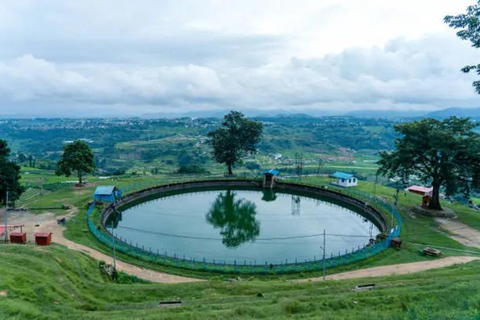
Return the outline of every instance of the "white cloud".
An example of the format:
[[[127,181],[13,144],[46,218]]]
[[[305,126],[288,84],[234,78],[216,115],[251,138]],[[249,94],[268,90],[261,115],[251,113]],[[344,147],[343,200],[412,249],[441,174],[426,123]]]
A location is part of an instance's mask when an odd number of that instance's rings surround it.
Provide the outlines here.
[[[309,110],[406,109],[432,109],[453,106],[478,106],[479,98],[470,86],[474,76],[459,73],[464,64],[477,63],[478,52],[456,38],[442,21],[443,15],[463,12],[470,1],[406,0],[400,4],[389,1],[364,0],[286,1],[261,0],[257,1],[138,1],[133,6],[131,1],[49,1],[45,3],[24,0],[9,3],[0,7],[0,114],[11,113],[12,107],[24,113],[51,114],[94,109],[125,114],[138,114],[141,107],[148,112],[167,110],[196,110],[217,108]]]

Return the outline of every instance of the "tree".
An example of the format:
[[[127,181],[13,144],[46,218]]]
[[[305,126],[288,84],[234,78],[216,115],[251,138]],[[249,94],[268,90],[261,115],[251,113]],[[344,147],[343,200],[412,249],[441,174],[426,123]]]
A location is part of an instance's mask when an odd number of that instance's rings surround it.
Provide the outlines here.
[[[249,154],[257,151],[256,146],[259,143],[263,129],[262,123],[246,119],[242,113],[235,111],[231,111],[229,114],[225,115],[222,125],[223,127],[208,133],[209,140],[208,141],[213,148],[212,155],[217,162],[226,164],[228,170],[228,174],[233,174],[232,167],[237,163],[241,163],[241,158],[242,158]]]
[[[6,198],[6,191],[9,190],[9,201],[14,201],[18,199],[24,190],[19,181],[21,177],[20,174],[20,166],[9,160],[10,150],[6,141],[4,140],[0,140],[0,202],[5,204]]]
[[[390,153],[386,152],[380,152],[381,160],[378,162],[380,166],[378,173],[389,178],[398,177],[406,180],[411,175],[417,175],[425,183],[430,183],[433,188],[431,201],[429,205],[429,209],[442,210],[439,199],[440,188],[444,186],[448,196],[460,191],[467,193],[473,188],[477,189],[480,184],[480,135],[472,130],[479,125],[474,123],[467,118],[451,117],[442,121],[430,118],[394,126],[395,130],[402,135],[395,140],[396,150]]]
[[[77,140],[72,143],[64,146],[64,151],[60,161],[58,162],[57,167],[56,174],[69,176],[74,172],[77,176],[81,185],[83,183],[82,179],[83,175],[89,173],[93,173],[95,169],[94,155],[93,152],[85,142]]]
[[[461,14],[454,16],[449,15],[444,17],[444,22],[448,24],[452,29],[462,29],[456,33],[458,37],[463,40],[469,40],[474,48],[480,48],[480,0],[478,0],[476,5],[468,6],[466,14]],[[461,71],[467,73],[472,70],[476,70],[477,74],[480,75],[480,64],[475,65],[469,65],[462,68]],[[474,81],[473,86],[478,94],[480,94],[480,81]]]
[[[222,243],[229,248],[235,248],[248,241],[252,241],[260,234],[260,227],[259,223],[256,219],[256,205],[253,203],[245,199],[235,199],[236,193],[231,190],[227,190],[225,194],[223,192],[218,195],[206,217],[207,221],[212,224],[215,228],[220,228],[221,230],[220,234],[223,236]]]

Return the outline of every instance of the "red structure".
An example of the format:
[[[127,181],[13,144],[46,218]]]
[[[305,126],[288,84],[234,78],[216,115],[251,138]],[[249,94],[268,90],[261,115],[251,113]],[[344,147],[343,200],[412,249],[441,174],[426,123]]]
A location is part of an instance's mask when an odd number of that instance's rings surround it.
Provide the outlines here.
[[[433,188],[428,188],[420,186],[412,186],[405,189],[408,191],[422,196],[422,207],[426,208],[429,204],[431,199],[432,193]]]
[[[9,234],[10,238],[10,242],[13,243],[21,244],[25,244],[27,241],[26,233],[22,232],[12,232]]]
[[[37,232],[39,233],[35,233],[35,241],[37,245],[46,246],[50,245],[51,243],[51,237],[52,233],[44,232]]]

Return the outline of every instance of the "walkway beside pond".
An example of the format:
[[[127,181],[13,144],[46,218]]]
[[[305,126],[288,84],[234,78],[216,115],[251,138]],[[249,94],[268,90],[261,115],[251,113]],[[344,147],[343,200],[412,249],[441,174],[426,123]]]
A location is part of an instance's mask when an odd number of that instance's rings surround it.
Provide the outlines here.
[[[330,275],[326,276],[326,280],[337,280],[358,278],[379,277],[408,274],[413,273],[435,269],[447,267],[458,264],[464,264],[476,260],[480,260],[480,257],[462,256],[452,256],[444,258],[427,261],[390,265],[382,266],[356,270]],[[294,280],[299,282],[314,281],[322,281],[323,277],[307,278],[309,279]]]

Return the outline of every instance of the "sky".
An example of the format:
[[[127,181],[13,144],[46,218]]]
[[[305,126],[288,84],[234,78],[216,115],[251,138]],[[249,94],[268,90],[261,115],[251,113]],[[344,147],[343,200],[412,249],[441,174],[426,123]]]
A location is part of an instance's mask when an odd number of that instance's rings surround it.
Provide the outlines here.
[[[318,115],[341,114],[359,110],[412,111],[428,111],[451,107],[480,108],[480,98],[471,87],[476,75],[460,73],[462,66],[480,63],[480,49],[472,49],[469,42],[460,40],[443,21],[444,16],[462,13],[476,1],[458,0],[340,0],[201,0],[89,0],[73,1],[51,0],[3,0],[0,6],[0,116],[96,117],[111,116],[131,116],[224,110],[256,111],[264,113],[300,112]]]

